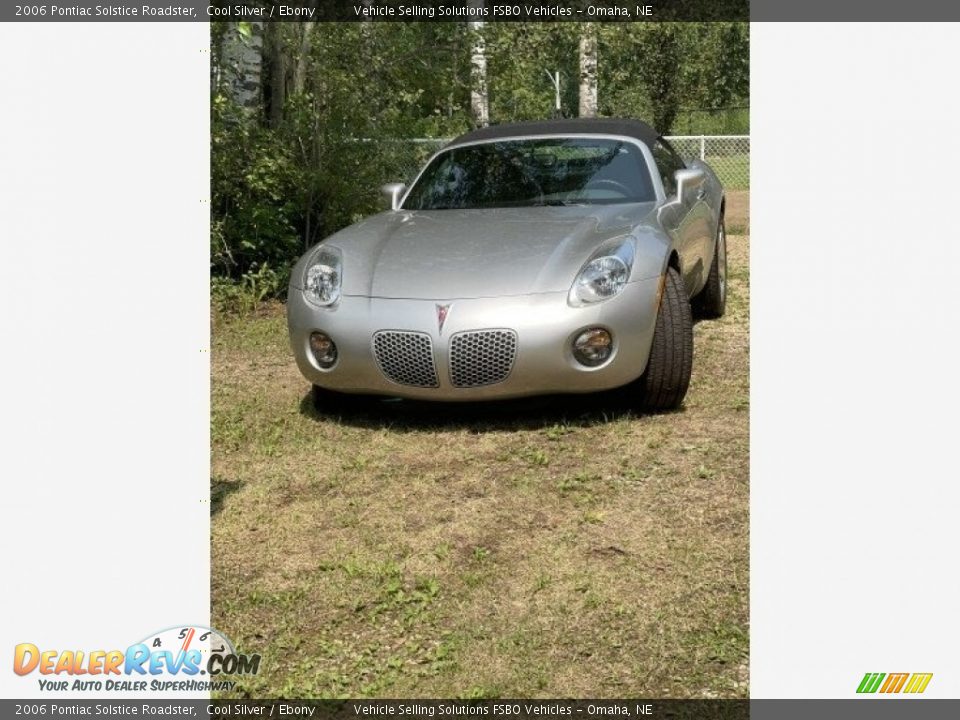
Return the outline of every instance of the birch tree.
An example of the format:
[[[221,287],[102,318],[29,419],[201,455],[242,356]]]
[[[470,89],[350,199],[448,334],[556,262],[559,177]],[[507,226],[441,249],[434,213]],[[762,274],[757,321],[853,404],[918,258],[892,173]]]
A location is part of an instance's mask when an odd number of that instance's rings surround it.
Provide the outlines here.
[[[485,23],[481,21],[469,21],[467,25],[471,41],[471,111],[474,122],[477,126],[482,127],[489,125],[489,98],[487,80],[487,62],[484,29]],[[471,0],[469,7],[479,9],[484,7],[484,0]]]
[[[226,33],[223,42],[222,55],[224,70],[222,79],[231,98],[237,105],[252,114],[256,113],[260,106],[262,91],[263,46],[264,32],[263,22],[240,22]]]
[[[580,37],[579,50],[580,87],[579,94],[579,117],[592,118],[597,116],[598,106],[597,70],[598,63],[597,38],[594,27],[590,24],[585,24]]]

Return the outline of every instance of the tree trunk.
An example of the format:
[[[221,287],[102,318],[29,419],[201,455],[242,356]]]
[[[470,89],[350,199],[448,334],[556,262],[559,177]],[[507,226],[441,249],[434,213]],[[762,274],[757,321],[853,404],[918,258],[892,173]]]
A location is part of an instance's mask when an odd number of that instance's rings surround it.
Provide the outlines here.
[[[270,124],[274,127],[279,126],[283,119],[284,107],[286,98],[288,63],[283,33],[285,23],[272,23],[268,26],[270,63],[269,70],[269,93],[270,97],[269,108],[269,114]]]
[[[315,25],[315,21],[305,21],[301,23],[301,34],[299,51],[293,75],[293,92],[298,94],[303,93],[306,86],[306,73],[309,59],[311,40],[311,36]]]
[[[224,79],[227,91],[235,103],[252,114],[259,110],[262,98],[263,22],[242,22],[231,28],[224,39],[223,50]]]
[[[579,103],[579,116],[589,118],[597,117],[598,108],[597,71],[598,60],[597,55],[597,41],[595,29],[587,23],[584,27],[580,40],[579,54],[580,74]]]
[[[489,126],[489,101],[487,81],[487,61],[485,49],[484,27],[485,23],[481,21],[467,23],[471,41],[471,110],[475,124],[479,127]],[[484,7],[483,0],[472,0],[469,7]]]

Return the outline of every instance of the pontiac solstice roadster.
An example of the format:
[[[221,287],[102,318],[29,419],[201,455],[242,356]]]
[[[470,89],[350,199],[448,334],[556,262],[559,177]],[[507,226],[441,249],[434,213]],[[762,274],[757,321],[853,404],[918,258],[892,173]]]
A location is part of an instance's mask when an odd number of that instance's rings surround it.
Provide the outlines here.
[[[692,311],[711,318],[723,315],[727,296],[723,189],[714,172],[701,160],[685,163],[666,140],[646,124],[633,120],[587,119],[509,124],[482,128],[459,137],[433,156],[408,188],[398,183],[383,187],[391,208],[336,233],[309,250],[293,268],[288,297],[288,332],[299,370],[313,386],[313,401],[321,408],[359,394],[443,401],[482,400],[559,393],[582,393],[621,388],[640,409],[657,411],[679,407],[688,389],[693,359]]]

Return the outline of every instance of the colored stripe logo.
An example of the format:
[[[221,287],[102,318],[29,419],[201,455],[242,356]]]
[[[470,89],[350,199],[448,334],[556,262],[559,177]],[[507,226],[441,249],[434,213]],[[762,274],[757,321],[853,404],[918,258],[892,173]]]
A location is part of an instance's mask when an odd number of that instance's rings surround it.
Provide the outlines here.
[[[932,673],[918,673],[912,675],[904,690],[905,693],[923,693],[932,678]]]
[[[916,694],[923,693],[933,676],[933,673],[866,673],[855,691],[859,694],[871,694],[875,693],[888,694],[902,693]]]

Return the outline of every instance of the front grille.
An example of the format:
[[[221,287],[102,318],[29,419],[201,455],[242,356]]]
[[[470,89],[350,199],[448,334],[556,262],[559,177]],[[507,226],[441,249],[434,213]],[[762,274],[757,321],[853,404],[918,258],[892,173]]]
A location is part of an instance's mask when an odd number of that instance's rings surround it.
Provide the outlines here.
[[[517,348],[517,334],[510,330],[486,330],[459,333],[453,336],[450,345],[450,373],[451,383],[456,387],[475,387],[499,383],[506,379],[512,370]]]
[[[394,331],[380,331],[375,334],[373,339],[375,359],[381,371],[389,380],[402,385],[425,387],[439,387],[438,377],[434,361],[432,344],[429,336],[423,333]]]

